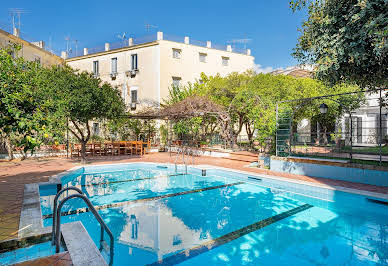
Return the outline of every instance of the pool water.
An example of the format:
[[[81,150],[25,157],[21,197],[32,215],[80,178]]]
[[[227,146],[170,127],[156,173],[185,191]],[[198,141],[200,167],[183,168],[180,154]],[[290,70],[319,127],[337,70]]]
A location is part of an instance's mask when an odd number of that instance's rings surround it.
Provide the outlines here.
[[[29,245],[29,246],[13,250],[0,253],[0,265],[12,265],[18,263],[24,262],[30,260],[50,256],[55,254],[55,247],[51,246],[51,241],[47,241],[42,243]]]
[[[97,208],[115,237],[114,265],[147,265],[151,264],[222,265],[388,265],[388,206],[369,201],[363,196],[341,192],[332,192],[321,189],[302,188],[285,182],[275,183],[264,178],[256,181],[243,174],[218,170],[208,170],[206,176],[201,176],[201,169],[189,168],[188,174],[181,168],[176,173],[174,167],[140,163],[105,166],[86,167],[70,173],[62,179],[63,186],[75,186],[80,188]],[[61,222],[81,221],[95,242],[99,247],[100,228],[93,216],[81,201],[74,199],[64,205]],[[53,195],[42,189],[41,201],[45,227],[51,225]],[[311,189],[307,196],[300,191]],[[103,250],[103,254],[108,261],[109,254]]]

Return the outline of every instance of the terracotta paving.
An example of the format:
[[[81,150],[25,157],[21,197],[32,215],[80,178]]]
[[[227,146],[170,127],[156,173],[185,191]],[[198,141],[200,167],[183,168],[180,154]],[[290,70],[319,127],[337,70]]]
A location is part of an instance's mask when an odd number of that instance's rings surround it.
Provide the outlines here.
[[[23,184],[48,181],[49,177],[58,173],[62,172],[80,164],[78,160],[62,158],[43,158],[39,159],[29,159],[22,161],[0,162],[0,241],[17,237],[24,186]],[[243,167],[248,163],[244,161],[201,156],[203,157],[195,157],[194,164],[205,164],[230,168],[262,174],[272,175],[303,181],[322,184],[330,186],[339,186],[380,193],[388,194],[388,187],[381,187],[356,183],[319,178],[275,172],[263,169]],[[168,153],[152,153],[142,157],[134,156],[116,156],[112,157],[108,156],[90,158],[88,164],[102,164],[132,162],[150,162],[173,163],[176,156],[170,157]]]
[[[38,266],[42,265],[53,266],[69,266],[73,265],[70,255],[68,252],[62,252],[64,253],[60,253],[50,256],[29,261],[16,264],[14,265],[17,266]]]

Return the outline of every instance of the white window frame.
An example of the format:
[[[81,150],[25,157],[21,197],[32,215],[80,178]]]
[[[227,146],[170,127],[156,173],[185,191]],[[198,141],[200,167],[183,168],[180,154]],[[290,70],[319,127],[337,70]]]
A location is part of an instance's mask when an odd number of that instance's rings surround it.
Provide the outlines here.
[[[229,62],[230,58],[225,56],[222,56],[222,65],[225,66],[229,66]]]
[[[113,57],[115,58],[111,58],[111,74],[117,74],[118,72],[118,61],[117,57]],[[114,63],[115,61],[115,65]]]
[[[92,134],[95,136],[99,136],[100,134],[100,124],[98,122],[94,122],[93,125],[92,130]]]
[[[131,70],[138,70],[138,54],[136,53],[132,54],[131,55]]]
[[[199,56],[199,61],[203,63],[206,63],[207,61],[207,53],[201,53],[200,51]],[[202,59],[203,57],[203,61]]]
[[[182,79],[181,77],[173,76],[172,79],[172,87],[179,87],[180,85],[180,83]],[[178,84],[175,84],[176,81]]]
[[[182,50],[180,49],[174,48],[172,49],[173,53],[173,58],[177,59],[181,59]]]
[[[139,101],[138,94],[138,88],[137,86],[134,86],[130,87],[130,103],[132,104],[136,103],[136,105]],[[132,92],[135,91],[136,91],[136,101],[133,101]]]
[[[93,62],[93,73],[95,76],[99,76],[99,62],[100,61],[96,60],[94,61]]]

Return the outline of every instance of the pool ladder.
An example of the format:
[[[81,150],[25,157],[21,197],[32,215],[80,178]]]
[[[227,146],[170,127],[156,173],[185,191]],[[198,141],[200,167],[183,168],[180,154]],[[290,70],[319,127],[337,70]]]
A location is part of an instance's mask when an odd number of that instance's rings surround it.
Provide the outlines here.
[[[88,208],[93,214],[97,220],[100,224],[101,228],[100,239],[100,252],[104,247],[104,231],[106,231],[110,239],[110,256],[109,265],[113,265],[114,245],[114,238],[112,233],[95,208],[88,198],[87,198],[79,188],[72,186],[63,189],[59,191],[56,195],[54,199],[53,213],[52,236],[52,245],[56,245],[56,253],[59,253],[60,249],[60,245],[61,229],[60,231],[61,223],[60,224],[61,216],[61,209],[65,203],[69,200],[73,198],[79,198],[83,200],[87,204]],[[77,194],[73,194],[66,197],[60,202],[58,206],[58,200],[60,195],[69,190],[73,190],[79,193]]]
[[[182,160],[184,164],[185,168],[185,174],[188,174],[187,168],[187,164],[185,158],[185,154],[192,157],[192,165],[194,165],[194,150],[193,152],[192,148],[186,147],[179,148],[178,146],[177,151],[177,153],[175,159],[174,166],[175,164],[175,173],[177,173],[178,166],[177,165],[177,161],[179,157],[180,154],[182,154]]]

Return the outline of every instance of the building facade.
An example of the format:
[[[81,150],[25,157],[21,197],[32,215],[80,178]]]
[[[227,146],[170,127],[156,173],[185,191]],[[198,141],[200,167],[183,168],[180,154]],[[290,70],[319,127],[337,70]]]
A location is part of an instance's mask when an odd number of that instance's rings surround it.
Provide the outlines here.
[[[209,76],[219,74],[223,76],[233,72],[243,72],[254,67],[254,57],[250,55],[250,50],[240,51],[234,51],[231,46],[218,47],[212,46],[211,42],[191,42],[189,37],[179,38],[168,38],[168,34],[164,37],[162,32],[158,32],[155,36],[139,40],[130,38],[125,44],[117,45],[106,43],[102,50],[84,48],[83,54],[68,58],[67,53],[62,53],[68,65],[75,69],[91,72],[120,90],[126,103],[133,110],[138,110],[143,106],[159,106],[168,95],[170,88],[174,85],[183,85],[189,82],[200,81],[200,76],[202,72]]]
[[[18,33],[18,29],[14,29],[14,34],[12,34],[0,29],[0,47],[4,48],[14,44],[20,45],[20,49],[15,56],[19,56],[23,58],[28,61],[36,61],[40,62],[43,66],[58,65],[63,64],[64,60],[60,57],[44,49],[44,41],[33,42],[29,42],[25,40],[20,38]]]

